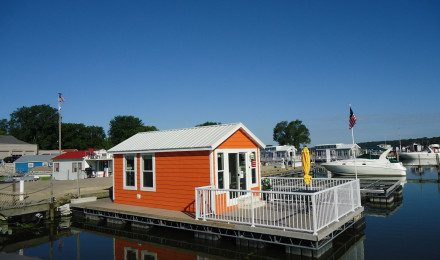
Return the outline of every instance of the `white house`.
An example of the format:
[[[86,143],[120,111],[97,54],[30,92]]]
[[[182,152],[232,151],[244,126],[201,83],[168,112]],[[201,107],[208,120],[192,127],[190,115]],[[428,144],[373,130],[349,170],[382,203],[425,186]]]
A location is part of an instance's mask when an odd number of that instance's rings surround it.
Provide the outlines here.
[[[348,159],[353,157],[353,152],[357,157],[360,153],[360,147],[356,144],[346,144],[338,143],[336,144],[326,144],[316,145],[315,148],[315,161],[318,162],[328,162],[333,160],[337,160]]]
[[[89,168],[92,173],[89,177],[107,177],[111,172],[111,168],[113,164],[113,159],[112,155],[107,154],[106,150],[96,150],[90,149],[87,151],[78,151],[68,152],[53,158],[53,179],[60,180],[75,180],[78,178],[83,179],[88,177],[86,172]]]

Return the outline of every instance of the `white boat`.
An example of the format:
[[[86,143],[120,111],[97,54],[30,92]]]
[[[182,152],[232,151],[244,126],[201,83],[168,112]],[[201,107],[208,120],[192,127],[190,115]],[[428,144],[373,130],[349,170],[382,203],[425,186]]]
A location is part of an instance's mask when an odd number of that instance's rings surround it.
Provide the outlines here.
[[[401,162],[394,161],[390,161],[387,156],[391,150],[391,148],[381,154],[378,159],[359,158],[353,159],[341,160],[320,164],[324,167],[329,171],[334,174],[341,175],[350,175],[354,176],[357,170],[357,176],[406,176],[406,169]]]
[[[422,151],[410,152],[403,152],[399,153],[399,158],[406,164],[427,165],[436,165],[439,163],[440,153],[440,145],[438,144],[434,144],[427,147]]]

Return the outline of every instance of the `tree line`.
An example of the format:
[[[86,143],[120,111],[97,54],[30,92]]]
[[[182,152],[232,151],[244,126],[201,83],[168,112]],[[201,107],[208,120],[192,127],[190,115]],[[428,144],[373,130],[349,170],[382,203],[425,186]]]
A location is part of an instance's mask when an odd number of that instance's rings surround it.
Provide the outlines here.
[[[375,141],[358,143],[359,146],[364,149],[371,147],[377,146],[381,144],[387,144],[392,146],[393,147],[398,147],[401,145],[402,147],[406,147],[410,146],[414,143],[420,143],[421,145],[440,144],[440,137],[433,137],[429,138],[427,137],[423,137],[421,138],[414,138],[398,140],[384,141]]]
[[[10,120],[4,119],[0,119],[0,135],[11,135],[22,141],[38,145],[39,149],[48,150],[53,150],[58,149],[58,110],[48,105],[37,105],[29,107],[20,107],[10,114]],[[139,132],[152,131],[159,130],[154,126],[148,126],[143,123],[141,119],[133,116],[115,116],[110,122],[110,126],[107,137],[103,127],[98,126],[87,126],[81,123],[62,123],[61,127],[62,143],[63,148],[74,148],[80,150],[85,150],[89,148],[100,149],[108,149]]]
[[[85,150],[89,148],[99,149],[103,148],[108,149],[118,144],[139,132],[155,131],[159,130],[154,126],[149,126],[144,124],[141,119],[136,117],[127,115],[123,116],[119,115],[114,117],[109,124],[109,128],[107,136],[102,126],[87,126],[81,123],[62,123],[61,127],[62,143],[62,148],[74,148],[80,150]],[[35,105],[30,107],[20,107],[10,114],[10,119],[0,119],[0,135],[11,135],[23,141],[38,145],[39,149],[48,150],[54,150],[58,149],[58,110],[48,105]],[[273,130],[273,140],[279,143],[279,145],[293,145],[298,148],[302,145],[310,144],[309,131],[305,125],[300,120],[290,121],[282,121],[277,124]],[[222,124],[219,122],[208,121],[195,126],[205,126]]]

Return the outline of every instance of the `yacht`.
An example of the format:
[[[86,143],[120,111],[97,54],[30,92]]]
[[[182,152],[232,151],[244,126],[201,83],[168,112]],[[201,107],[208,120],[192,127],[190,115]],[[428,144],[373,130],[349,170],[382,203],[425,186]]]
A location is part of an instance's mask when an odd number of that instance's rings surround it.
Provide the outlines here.
[[[435,165],[439,164],[440,150],[440,145],[438,144],[432,144],[432,145],[425,147],[425,149],[421,151],[407,152],[403,152],[399,153],[399,158],[406,163],[410,164],[425,165]]]
[[[345,175],[352,176],[356,175],[356,171],[358,176],[406,176],[406,169],[401,162],[396,161],[388,159],[387,157],[390,152],[393,149],[391,148],[383,152],[380,156],[366,155],[361,156],[354,159],[339,160],[320,164],[332,173],[338,175]]]

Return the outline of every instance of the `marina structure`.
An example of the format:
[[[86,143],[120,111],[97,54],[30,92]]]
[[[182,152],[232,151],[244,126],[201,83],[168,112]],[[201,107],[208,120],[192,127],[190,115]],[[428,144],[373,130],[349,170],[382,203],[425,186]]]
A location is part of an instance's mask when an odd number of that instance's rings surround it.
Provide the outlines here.
[[[294,167],[301,167],[301,156],[296,155],[297,150],[294,146],[284,145],[282,146],[269,146],[261,150],[261,163],[268,165],[281,164],[282,166],[287,165]]]
[[[267,178],[262,183],[259,162],[260,150],[265,145],[241,123],[231,124],[139,133],[110,149],[114,157],[113,200],[73,204],[72,209],[85,215],[90,219],[103,219],[112,223],[128,223],[139,226],[160,226],[194,231],[196,237],[215,240],[224,236],[235,237],[238,242],[259,247],[266,243],[274,243],[286,246],[286,252],[303,255],[318,257],[331,248],[333,238],[363,219],[360,193],[359,180],[347,179],[313,179],[309,185],[305,185],[302,178]]]
[[[335,144],[326,144],[316,145],[314,149],[315,149],[315,162],[328,162],[336,160],[340,160],[353,158],[353,155],[356,156],[360,155],[360,147],[356,144],[346,144],[339,143]]]

